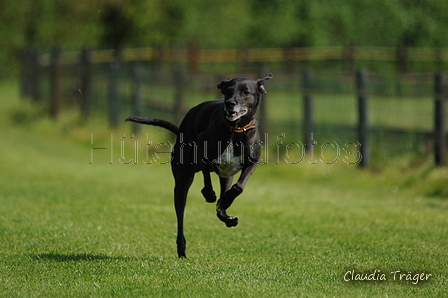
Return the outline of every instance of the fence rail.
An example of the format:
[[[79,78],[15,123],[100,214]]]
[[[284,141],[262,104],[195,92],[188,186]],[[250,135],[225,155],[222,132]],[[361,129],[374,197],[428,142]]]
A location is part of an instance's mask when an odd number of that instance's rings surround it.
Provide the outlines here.
[[[179,62],[185,63],[190,61],[194,55],[194,60],[198,63],[235,63],[243,61],[252,62],[281,62],[300,61],[323,60],[336,60],[347,59],[381,61],[396,61],[400,59],[400,51],[404,53],[409,61],[422,62],[448,62],[448,48],[405,48],[401,51],[399,49],[391,47],[360,47],[356,46],[350,47],[334,46],[332,47],[307,47],[275,48],[245,49],[177,49],[155,48],[129,48],[121,50],[119,54],[116,50],[91,50],[92,63],[107,63],[113,61],[117,55],[121,55],[121,60],[125,62],[144,61]],[[68,51],[63,53],[61,60],[61,65],[77,64],[81,51]],[[47,53],[40,56],[40,64],[43,66],[49,66],[51,62],[51,53]]]

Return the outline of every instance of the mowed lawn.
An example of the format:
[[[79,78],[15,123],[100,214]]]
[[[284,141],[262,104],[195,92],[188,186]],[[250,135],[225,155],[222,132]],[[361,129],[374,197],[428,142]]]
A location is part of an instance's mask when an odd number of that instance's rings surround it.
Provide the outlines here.
[[[421,176],[406,172],[408,179],[404,181],[399,172],[392,170],[394,161],[383,171],[360,170],[341,161],[331,165],[303,162],[293,165],[285,162],[262,164],[251,177],[244,192],[229,210],[229,214],[239,216],[240,222],[236,228],[228,228],[216,218],[213,204],[207,204],[200,194],[202,177],[198,175],[189,195],[186,215],[187,259],[177,259],[175,246],[176,228],[172,194],[173,182],[169,166],[161,159],[146,165],[144,153],[139,154],[139,163],[122,164],[133,157],[132,145],[135,139],[142,143],[154,132],[161,143],[165,141],[163,133],[147,127],[137,139],[122,138],[131,128],[113,131],[95,126],[79,126],[66,120],[24,119],[34,113],[29,106],[20,114],[21,103],[2,104],[0,127],[2,150],[0,157],[0,297],[125,297],[148,296],[183,297],[299,297],[303,296],[372,297],[444,297],[448,295],[448,201],[446,197],[429,196],[420,190],[418,179],[413,184],[411,177],[447,177],[447,170],[430,168]],[[121,155],[121,143],[124,139],[126,147],[125,156]],[[358,281],[355,276],[377,280]],[[109,141],[111,132],[114,136],[112,148]]]

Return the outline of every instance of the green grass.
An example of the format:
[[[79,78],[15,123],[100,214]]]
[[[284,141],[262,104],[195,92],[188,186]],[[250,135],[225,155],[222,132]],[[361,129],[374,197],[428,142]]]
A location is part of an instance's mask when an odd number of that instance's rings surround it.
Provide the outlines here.
[[[333,165],[301,163],[292,165],[280,160],[279,164],[260,165],[250,180],[245,191],[228,211],[241,219],[237,228],[228,229],[216,218],[213,205],[207,204],[200,194],[202,178],[198,176],[190,191],[186,213],[187,259],[177,259],[175,244],[175,219],[172,197],[173,182],[169,166],[157,163],[145,164],[145,152],[140,151],[138,164],[121,164],[120,141],[125,143],[125,160],[132,158],[135,139],[145,144],[147,132],[153,142],[164,142],[170,138],[162,131],[148,127],[137,137],[130,140],[130,125],[111,132],[100,115],[84,125],[77,124],[77,113],[65,112],[57,122],[40,115],[38,106],[17,100],[16,86],[3,84],[0,102],[0,129],[3,147],[0,157],[0,297],[133,297],[137,296],[194,297],[298,297],[302,296],[375,297],[443,297],[448,295],[448,219],[447,169],[433,168],[430,161],[405,156],[375,169],[363,171],[339,161]],[[343,281],[346,271],[372,272],[376,269],[386,274],[387,281]],[[418,273],[423,272],[433,274],[429,281],[417,284],[393,279],[390,272],[397,271]],[[103,146],[109,149],[94,151],[94,161],[91,165],[91,146]],[[112,165],[110,163],[110,133],[114,134]],[[94,132],[94,145],[90,143]]]

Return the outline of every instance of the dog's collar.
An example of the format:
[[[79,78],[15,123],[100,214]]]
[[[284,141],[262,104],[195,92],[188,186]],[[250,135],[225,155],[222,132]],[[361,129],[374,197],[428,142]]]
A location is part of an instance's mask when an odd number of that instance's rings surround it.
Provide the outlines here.
[[[229,128],[231,132],[236,133],[243,133],[247,131],[255,128],[256,127],[255,123],[255,119],[253,118],[249,123],[242,127],[235,127],[231,126],[228,122],[225,123],[227,123]]]

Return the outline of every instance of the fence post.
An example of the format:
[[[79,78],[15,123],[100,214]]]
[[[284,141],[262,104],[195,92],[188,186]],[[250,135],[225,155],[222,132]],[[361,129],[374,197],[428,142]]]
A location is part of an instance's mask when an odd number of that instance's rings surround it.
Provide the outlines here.
[[[313,102],[312,91],[314,80],[314,73],[311,69],[307,69],[304,73],[303,79],[304,97],[304,108],[303,112],[304,120],[304,132],[305,150],[310,151],[312,147],[312,143],[313,141],[312,137],[313,129]]]
[[[86,119],[90,114],[91,98],[91,80],[92,76],[91,69],[91,51],[86,48],[82,49],[80,60],[81,74],[80,82],[81,80],[80,92],[82,97],[81,108],[81,114],[82,118]]]
[[[165,74],[163,71],[164,60],[166,55],[166,50],[162,47],[157,45],[154,49],[153,60],[151,64],[151,71],[154,75],[153,80],[158,80],[156,81],[152,83],[158,83],[158,81],[159,80],[165,76]]]
[[[184,115],[185,105],[185,96],[186,78],[185,71],[183,68],[181,63],[177,62],[174,68],[174,74],[175,94],[175,98],[173,110],[174,112],[175,123],[180,123]]]
[[[288,46],[283,49],[284,59],[286,63],[286,71],[291,74],[295,73],[296,71],[297,65],[295,57],[295,48],[292,46]]]
[[[344,49],[344,55],[343,53],[344,58],[345,70],[347,73],[353,73],[355,70],[355,62],[356,50],[355,46],[353,42],[347,44]]]
[[[243,74],[249,73],[250,71],[250,51],[249,49],[244,47],[239,50],[239,54],[240,72]]]
[[[50,73],[51,91],[50,114],[51,118],[57,118],[59,114],[60,108],[60,102],[61,96],[60,91],[60,87],[61,71],[60,66],[61,48],[57,46],[53,48],[51,55]]]
[[[401,73],[407,73],[409,70],[409,48],[406,42],[399,44],[397,48],[396,55],[398,71]]]
[[[21,87],[21,97],[23,98],[27,98],[31,96],[32,94],[32,64],[31,49],[27,48],[23,50],[22,55],[22,60]]]
[[[135,64],[132,69],[133,73],[133,77],[135,86],[134,90],[134,94],[132,99],[133,103],[132,102],[133,115],[137,116],[141,116],[141,100],[143,72],[143,66],[140,64]],[[141,125],[137,124],[138,123],[133,123],[133,130],[135,134],[136,134],[140,133],[141,129]]]
[[[39,102],[41,99],[41,68],[39,60],[39,53],[37,49],[35,48],[31,48],[30,51],[31,73],[31,83],[31,93],[32,97],[35,102]]]
[[[200,66],[200,45],[199,40],[195,39],[190,44],[188,48],[188,72],[191,74],[195,75],[199,74]]]
[[[435,164],[438,166],[445,166],[446,162],[446,102],[445,98],[446,78],[446,74],[442,73],[437,73],[435,76],[435,107],[434,109],[435,113],[434,117],[435,121],[434,134],[434,148]]]
[[[369,134],[368,115],[367,98],[368,82],[368,78],[369,74],[367,70],[363,70],[358,72],[357,73],[357,79],[358,101],[358,135],[359,141],[361,145],[360,151],[361,155],[361,159],[359,165],[360,167],[364,168],[368,167],[370,160],[370,153]]]
[[[269,98],[268,94],[264,95],[263,96],[259,108],[260,121],[259,124],[260,135],[263,139],[264,135],[269,133],[269,125],[268,104],[268,98]],[[260,65],[259,69],[258,70],[258,78],[262,78],[269,72],[267,69],[266,65]],[[266,147],[269,144],[265,144]]]
[[[119,85],[120,65],[118,57],[110,65],[109,91],[109,118],[110,126],[113,128],[119,127],[118,126],[120,111],[120,105],[119,92],[120,94]]]

